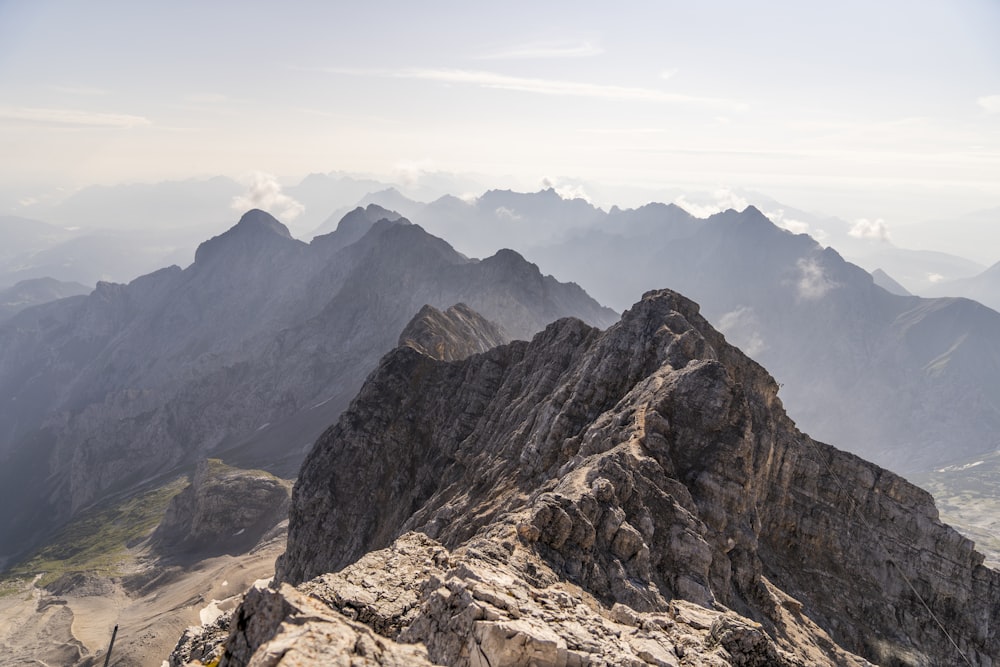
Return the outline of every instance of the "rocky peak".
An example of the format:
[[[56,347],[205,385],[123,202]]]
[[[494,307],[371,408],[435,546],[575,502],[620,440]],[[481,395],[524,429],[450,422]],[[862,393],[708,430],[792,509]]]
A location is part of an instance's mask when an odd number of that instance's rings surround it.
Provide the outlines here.
[[[784,414],[774,380],[706,323],[695,303],[667,290],[648,293],[605,333],[570,318],[556,322],[527,343],[517,342],[448,364],[402,347],[386,355],[342,419],[318,441],[304,464],[293,494],[287,550],[277,564],[277,580],[294,584],[344,568],[416,529],[458,559],[473,559],[450,574],[428,574],[411,616],[385,630],[395,639],[424,643],[432,660],[449,664],[490,664],[470,657],[471,646],[488,658],[515,645],[536,647],[506,664],[530,665],[533,651],[554,651],[553,663],[600,664],[603,631],[570,629],[531,604],[555,604],[562,592],[590,599],[602,618],[626,619],[672,651],[653,664],[867,664],[861,657],[885,665],[989,664],[1000,655],[996,616],[1000,574],[986,568],[970,542],[939,522],[930,496],[886,470],[808,438]],[[717,661],[682,662],[686,650],[698,656],[697,640],[684,644],[681,617],[712,631],[701,648],[725,646]],[[342,599],[361,593],[337,583]],[[506,582],[492,593],[480,582]],[[752,658],[739,652],[756,645]],[[435,562],[429,551],[419,562]]]
[[[443,312],[429,305],[425,305],[407,325],[400,336],[398,345],[408,347],[441,361],[455,361],[509,342],[509,338],[498,325],[486,319],[463,303],[458,303]]]
[[[332,244],[339,248],[349,245],[360,239],[377,223],[384,220],[395,223],[410,224],[400,214],[373,203],[363,208],[359,206],[345,215],[340,221],[336,229],[333,233],[315,238],[313,242],[321,244]]]
[[[291,244],[301,244],[291,236],[287,227],[267,212],[257,209],[252,209],[244,214],[237,224],[222,234],[200,244],[195,253],[195,264],[204,263],[219,255],[228,251],[251,252],[279,246],[283,242]]]
[[[270,530],[283,520],[287,511],[290,483],[262,471],[245,470],[227,466],[217,459],[208,459],[199,463],[188,486],[171,500],[163,518],[151,537],[151,542],[159,551],[169,554],[185,553],[238,554],[247,552]]]

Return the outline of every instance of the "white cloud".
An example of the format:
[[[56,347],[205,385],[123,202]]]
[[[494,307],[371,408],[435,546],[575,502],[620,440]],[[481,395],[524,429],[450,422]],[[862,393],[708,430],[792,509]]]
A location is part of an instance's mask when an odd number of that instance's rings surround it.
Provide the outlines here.
[[[890,235],[888,226],[882,218],[871,220],[862,218],[855,221],[848,232],[851,237],[862,239],[871,239],[886,242],[890,241]]]
[[[699,218],[706,218],[720,212],[731,209],[742,211],[748,206],[748,200],[727,188],[720,188],[713,193],[712,200],[702,203],[689,200],[684,194],[675,199],[674,203],[692,215]]]
[[[603,48],[588,41],[580,42],[572,42],[561,41],[557,42],[537,42],[522,44],[478,57],[483,60],[510,60],[579,58],[596,56],[605,53]]]
[[[396,162],[393,166],[393,174],[395,178],[402,185],[407,188],[411,188],[417,186],[424,175],[434,170],[434,162],[427,158],[419,160],[403,160]]]
[[[822,297],[833,288],[838,285],[826,276],[822,266],[814,259],[798,259],[797,266],[800,275],[797,284],[798,295],[800,299],[809,300],[816,300]]]
[[[497,218],[513,221],[517,221],[522,219],[522,216],[512,209],[507,207],[502,206],[495,209],[494,213]]]
[[[262,209],[286,221],[295,220],[305,209],[304,205],[282,192],[282,187],[274,176],[265,172],[255,171],[246,175],[241,181],[247,185],[248,189],[244,194],[233,198],[231,204],[231,208],[239,212],[254,208]]]
[[[592,200],[584,188],[582,184],[566,183],[558,183],[554,180],[544,176],[541,181],[541,187],[544,189],[552,189],[562,198],[567,200],[580,199],[592,204]]]
[[[11,107],[0,107],[0,120],[11,120],[52,125],[75,126],[112,127],[127,128],[152,125],[151,121],[145,117],[125,114],[94,112],[70,109]]]
[[[977,102],[983,109],[989,113],[1000,113],[1000,95],[991,95],[978,98]]]
[[[810,224],[786,217],[783,208],[776,211],[765,212],[765,216],[778,226],[795,234],[810,233]]]
[[[678,68],[671,68],[660,71],[660,78],[667,80],[675,76],[679,72]]]
[[[927,273],[926,276],[928,281],[932,283],[938,283],[944,280],[946,278],[942,274],[936,273]]]
[[[753,357],[768,348],[761,334],[761,322],[751,307],[742,306],[723,315],[719,320],[717,328],[734,344],[749,356]]]

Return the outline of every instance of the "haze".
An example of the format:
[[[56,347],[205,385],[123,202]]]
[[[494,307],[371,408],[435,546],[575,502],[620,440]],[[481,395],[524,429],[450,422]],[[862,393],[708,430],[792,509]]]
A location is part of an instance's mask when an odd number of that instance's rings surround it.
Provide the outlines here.
[[[266,172],[290,186],[311,172],[349,171],[410,184],[430,172],[462,174],[468,182],[535,190],[545,182],[600,204],[636,205],[724,187],[752,188],[791,205],[848,219],[881,219],[895,230],[917,221],[949,218],[1000,204],[1000,4],[987,0],[951,2],[810,3],[664,2],[610,9],[605,3],[559,5],[516,2],[486,6],[463,3],[299,3],[289,6],[263,3],[0,2],[0,213],[31,217],[33,205],[85,186]]]

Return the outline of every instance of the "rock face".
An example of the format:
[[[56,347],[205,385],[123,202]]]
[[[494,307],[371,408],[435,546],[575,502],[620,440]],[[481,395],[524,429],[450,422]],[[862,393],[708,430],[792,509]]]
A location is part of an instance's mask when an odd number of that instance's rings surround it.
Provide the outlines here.
[[[423,643],[432,661],[453,665],[686,664],[864,664],[864,658],[881,665],[993,664],[1000,656],[997,630],[1000,574],[985,567],[970,542],[939,522],[930,496],[894,474],[802,435],[783,412],[775,381],[707,324],[695,304],[670,291],[649,293],[605,333],[570,318],[554,323],[529,342],[516,342],[458,362],[441,362],[403,346],[385,356],[345,415],[314,445],[293,491],[287,552],[278,560],[276,580],[310,593],[394,641]]]
[[[225,466],[220,460],[212,459],[199,464],[188,487],[172,499],[161,522],[151,537],[151,542],[160,551],[168,553],[203,554],[237,554],[246,552],[270,530],[286,518],[291,484],[263,471],[249,471]]]
[[[244,468],[263,468],[281,476],[293,477],[311,444],[340,414],[384,353],[393,347],[406,324],[424,303],[442,309],[465,302],[515,337],[529,337],[559,316],[575,315],[602,327],[614,322],[614,313],[594,302],[576,285],[560,283],[510,250],[481,261],[461,256],[445,242],[375,206],[345,217],[344,228],[307,244],[292,238],[282,224],[262,211],[250,211],[232,229],[202,244],[191,267],[170,267],[123,285],[101,282],[91,295],[28,308],[0,327],[0,563],[17,547],[28,549],[39,536],[106,494],[125,491],[155,476],[213,456]]]
[[[398,346],[407,346],[430,357],[444,361],[452,361],[459,360],[509,342],[509,338],[499,326],[487,320],[466,305],[459,303],[443,312],[426,304],[400,334]]]

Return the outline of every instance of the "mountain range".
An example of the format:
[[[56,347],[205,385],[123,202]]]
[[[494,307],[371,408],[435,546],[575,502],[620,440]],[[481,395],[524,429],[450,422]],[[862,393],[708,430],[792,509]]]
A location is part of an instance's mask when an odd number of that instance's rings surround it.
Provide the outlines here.
[[[577,282],[600,301],[621,310],[646,289],[669,285],[699,302],[707,318],[740,347],[766,366],[782,384],[782,398],[798,425],[814,435],[907,475],[938,468],[956,459],[994,450],[1000,419],[1000,314],[966,299],[924,299],[885,291],[868,273],[808,236],[780,228],[755,208],[720,213],[705,219],[695,218],[676,205],[650,204],[637,209],[613,209],[606,214],[580,200],[566,201],[550,190],[532,194],[494,192],[471,204],[453,198],[411,207],[406,214],[432,228],[462,228],[459,238],[500,239],[559,276]],[[546,229],[566,228],[564,236],[544,240],[531,231],[541,219],[556,219]]]
[[[227,463],[263,468],[293,476],[312,442],[344,409],[382,354],[393,347],[407,322],[426,303],[443,309],[462,301],[498,324],[509,337],[526,338],[556,318],[573,315],[602,326],[615,318],[575,285],[559,283],[510,250],[479,260],[467,259],[440,239],[382,209],[371,207],[349,213],[338,230],[306,244],[291,237],[286,227],[262,210],[248,211],[232,229],[201,244],[190,267],[168,267],[125,284],[99,283],[93,292],[27,309],[0,326],[0,496],[0,539],[6,559],[34,544],[43,534],[105,496],[135,488],[209,456],[223,455]]]
[[[198,246],[187,269],[171,266],[122,284],[99,282],[95,290],[21,309],[0,327],[0,560],[15,559],[76,517],[116,501],[176,485],[177,475],[193,471],[191,487],[176,496],[149,542],[154,550],[273,548],[284,483],[266,474],[206,467],[207,456],[301,480],[292,505],[291,534],[277,575],[300,588],[279,587],[280,606],[316,610],[295,596],[304,591],[367,625],[356,637],[424,644],[427,658],[462,665],[454,650],[503,664],[497,637],[522,636],[524,647],[615,664],[631,655],[698,664],[727,659],[774,664],[936,664],[954,659],[948,631],[960,627],[960,655],[994,656],[993,635],[973,627],[995,585],[969,543],[941,525],[931,499],[892,474],[804,437],[784,415],[782,402],[802,430],[950,493],[965,493],[946,472],[985,471],[1000,418],[1000,314],[969,299],[912,297],[890,272],[869,274],[809,237],[780,228],[754,207],[698,219],[674,204],[605,211],[548,190],[533,194],[492,191],[475,200],[447,197],[422,206],[388,190],[402,212],[372,204],[348,212],[306,244],[268,213],[252,209],[233,227]],[[597,546],[576,543],[591,555],[559,553],[563,511],[577,533],[572,503],[590,503],[566,477],[590,479],[602,455],[628,440],[666,471],[649,486],[680,500],[669,512],[648,497],[607,500],[634,519]],[[543,624],[511,630],[515,611],[490,603],[485,626],[462,635],[437,632],[448,604],[426,591],[447,578],[455,595],[475,588],[467,574],[506,581],[540,605]],[[709,549],[707,574],[684,571],[679,554],[654,572],[637,554],[686,511]],[[589,640],[546,626],[552,581],[599,615],[588,618]],[[369,604],[326,574],[344,567],[351,584],[371,580],[412,602],[405,619]],[[713,331],[694,304],[672,292],[650,293],[607,333],[617,316],[588,295],[622,309],[646,289],[665,285],[687,293],[729,341],[773,371],[774,381]],[[821,564],[842,599],[829,599],[784,552]],[[472,260],[406,217],[490,250]],[[696,381],[689,399],[669,388],[715,362],[725,369]],[[842,555],[859,540],[875,544],[845,566],[823,560],[828,552]],[[644,478],[651,464],[630,461],[612,488]],[[925,572],[896,543],[914,543],[938,563]],[[248,620],[278,598],[251,592],[241,613]],[[181,641],[210,652],[231,641],[217,633]],[[646,633],[598,653],[591,648],[630,627]],[[221,507],[241,515],[239,533],[225,538]],[[756,503],[753,511],[712,486],[737,486]],[[663,438],[699,453],[697,462],[657,447]],[[398,581],[388,564],[428,562],[438,569],[400,572]],[[16,256],[44,257],[45,250],[29,234]],[[758,516],[738,537],[722,516]],[[936,630],[917,612],[924,605],[947,623]],[[507,556],[486,545],[508,543],[513,525],[517,542]],[[334,496],[346,510],[303,506]],[[670,538],[662,549],[705,558]],[[606,444],[575,442],[574,429],[587,431]],[[705,422],[705,406],[728,417],[727,424]],[[826,466],[826,487],[810,487],[818,465]],[[560,283],[523,257],[579,284]],[[861,602],[863,589],[888,591],[875,601]],[[739,406],[719,402],[717,379]],[[674,517],[647,530],[642,516]],[[44,288],[31,297],[40,302],[62,295]],[[816,508],[861,518],[835,521]],[[640,402],[653,425],[637,427]],[[799,504],[765,491],[777,484]],[[900,612],[895,625],[874,620]],[[317,479],[340,480],[324,491]]]

